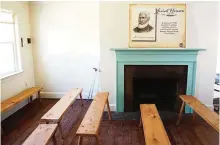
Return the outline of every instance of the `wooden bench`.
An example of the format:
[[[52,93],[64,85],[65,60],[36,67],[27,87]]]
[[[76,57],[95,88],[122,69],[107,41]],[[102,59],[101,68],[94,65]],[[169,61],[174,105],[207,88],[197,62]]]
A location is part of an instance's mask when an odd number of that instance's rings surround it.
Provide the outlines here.
[[[80,95],[80,97],[82,105],[83,107],[82,94],[82,88],[76,88],[72,89],[57,102],[41,119],[41,122],[44,123],[57,123],[62,137],[64,140],[64,137],[62,129],[60,125],[60,122],[65,112],[74,102],[78,95]]]
[[[55,145],[56,145],[55,132],[58,126],[57,124],[39,124],[38,126],[25,141],[23,144],[24,145],[47,145],[49,142],[51,138],[51,136]]]
[[[183,102],[180,110],[179,117],[177,123],[178,126],[182,117],[183,111],[185,107],[185,104],[189,105],[194,111],[193,118],[194,122],[196,118],[195,119],[196,112],[199,115],[209,124],[217,131],[219,132],[219,124],[220,126],[219,119],[219,115],[200,102],[199,100],[192,96],[188,95],[181,95],[180,98],[181,98]]]
[[[109,93],[107,92],[99,92],[95,97],[90,106],[81,123],[76,133],[79,137],[78,144],[81,144],[83,135],[84,136],[93,136],[96,138],[97,142],[99,145],[101,144],[100,141],[99,137],[98,132],[99,129],[102,116],[105,106],[106,104],[108,110],[109,120],[112,120],[112,118],[109,105],[108,97]]]
[[[38,93],[38,96],[41,102],[40,92],[42,88],[40,87],[33,87],[31,88],[27,89],[24,91],[15,96],[12,97],[2,102],[1,103],[1,112],[4,112],[12,108],[17,104],[21,102],[30,97],[32,102],[32,96],[36,93]]]
[[[145,140],[146,145],[171,145],[167,134],[160,117],[156,107],[154,104],[140,104],[140,110],[141,114],[140,123],[140,127],[143,123],[143,128],[144,132]]]

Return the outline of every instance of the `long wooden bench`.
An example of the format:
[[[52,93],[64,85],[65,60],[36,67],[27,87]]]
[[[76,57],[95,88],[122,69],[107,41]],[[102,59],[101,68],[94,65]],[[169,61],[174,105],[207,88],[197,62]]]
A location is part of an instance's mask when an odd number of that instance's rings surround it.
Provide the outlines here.
[[[80,97],[82,105],[83,107],[82,94],[82,88],[76,88],[72,89],[57,102],[41,119],[41,122],[44,123],[57,123],[58,125],[59,130],[61,134],[62,138],[64,138],[64,135],[62,129],[60,125],[60,122],[66,110],[73,104],[79,94],[80,96]]]
[[[1,103],[1,112],[4,112],[12,108],[17,104],[23,101],[28,98],[31,98],[30,102],[31,100],[32,102],[32,96],[37,93],[40,100],[41,102],[41,99],[40,92],[42,88],[40,87],[34,87],[27,89],[17,95],[14,96],[2,102]]]
[[[25,141],[23,144],[24,145],[47,145],[49,142],[51,138],[52,138],[55,145],[56,145],[55,132],[58,126],[57,124],[39,124],[38,126]]]
[[[99,137],[98,132],[99,129],[102,116],[105,106],[106,104],[108,110],[109,120],[112,120],[112,118],[109,105],[108,97],[109,93],[107,92],[99,92],[95,97],[90,106],[81,123],[76,133],[77,136],[79,136],[78,144],[81,144],[82,140],[82,137],[87,136],[94,136],[96,139],[98,144],[101,145]]]
[[[162,122],[156,107],[154,104],[140,104],[140,110],[141,114],[140,123],[140,127],[143,123],[143,128],[144,132],[145,140],[146,145],[169,145],[171,144],[169,140],[168,136]]]
[[[177,123],[178,126],[181,120],[182,116],[185,106],[186,103],[188,105],[194,110],[193,119],[195,122],[195,117],[196,113],[199,115],[209,124],[217,131],[219,132],[219,127],[220,123],[219,116],[218,114],[211,110],[206,106],[203,104],[196,98],[192,96],[188,95],[181,95],[180,98],[181,98],[183,102],[180,110],[179,117]]]

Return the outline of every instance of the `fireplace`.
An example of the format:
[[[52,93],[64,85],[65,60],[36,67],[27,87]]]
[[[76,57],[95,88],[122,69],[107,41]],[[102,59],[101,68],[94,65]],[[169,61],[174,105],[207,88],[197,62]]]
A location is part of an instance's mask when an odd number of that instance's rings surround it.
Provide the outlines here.
[[[153,102],[158,104],[159,109],[171,110],[175,111],[179,109],[178,98],[178,94],[195,95],[195,86],[197,58],[198,52],[206,49],[194,48],[115,48],[113,49],[116,53],[116,107],[117,112],[120,112],[137,110],[137,107],[140,102],[144,103]],[[192,113],[192,110],[187,104],[185,108],[185,113]],[[161,92],[162,90],[163,95],[156,90],[159,86]],[[131,69],[131,73],[126,74],[127,70]],[[167,99],[173,100],[167,104],[166,102]],[[147,87],[150,87],[150,89],[143,89]],[[159,84],[155,82],[162,82]],[[139,98],[138,100],[134,100],[134,99]],[[167,105],[171,104],[170,106]]]
[[[179,94],[186,94],[187,70],[188,69],[187,65],[125,65],[124,70],[124,89],[125,93],[124,98],[124,112],[134,112],[139,110],[140,104],[155,104],[159,111],[165,111],[178,112],[180,108],[181,102],[179,98],[178,99]]]

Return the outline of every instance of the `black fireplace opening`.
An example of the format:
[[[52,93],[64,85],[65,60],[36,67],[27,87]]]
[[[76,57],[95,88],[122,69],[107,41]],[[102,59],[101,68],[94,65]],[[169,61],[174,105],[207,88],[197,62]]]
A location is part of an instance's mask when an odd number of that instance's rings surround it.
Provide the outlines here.
[[[132,111],[134,112],[139,111],[139,108],[140,104],[154,104],[156,105],[158,110],[173,111],[174,111],[176,107],[177,96],[178,89],[177,91],[178,85],[178,79],[176,78],[135,78],[134,76],[133,81],[133,97],[134,95]]]
[[[124,71],[125,75],[124,76],[124,112],[133,112],[140,111],[140,104],[155,104],[158,110],[160,111],[179,112],[181,105],[181,101],[179,95],[186,93],[187,79],[188,65],[126,65]]]

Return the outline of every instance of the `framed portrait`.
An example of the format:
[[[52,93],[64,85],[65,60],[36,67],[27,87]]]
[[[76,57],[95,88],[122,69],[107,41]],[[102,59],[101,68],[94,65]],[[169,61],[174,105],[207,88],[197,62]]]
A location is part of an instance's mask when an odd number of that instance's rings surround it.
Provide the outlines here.
[[[186,5],[184,4],[130,4],[129,7],[129,47],[165,47],[171,47],[169,48],[176,47],[185,47],[186,39]]]
[[[131,37],[132,41],[140,42],[143,41],[155,42],[156,40],[156,8],[147,8],[149,9],[143,8],[138,8],[140,9],[134,9],[132,14],[131,12],[132,18],[133,18],[131,22],[132,28],[132,35]]]

